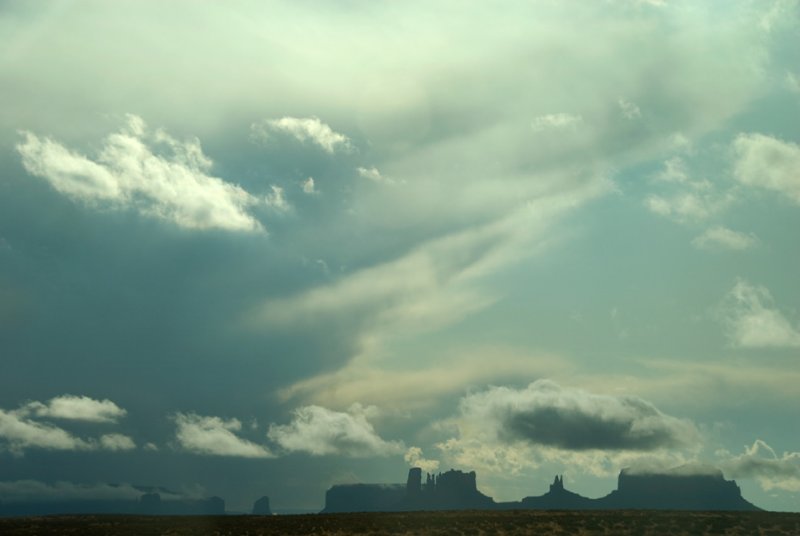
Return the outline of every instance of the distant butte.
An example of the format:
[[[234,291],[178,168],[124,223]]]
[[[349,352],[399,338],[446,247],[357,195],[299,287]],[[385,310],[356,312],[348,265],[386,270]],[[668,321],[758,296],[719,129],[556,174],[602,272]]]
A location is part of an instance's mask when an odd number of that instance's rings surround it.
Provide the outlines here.
[[[423,475],[420,468],[410,468],[406,484],[362,484],[334,485],[326,493],[323,513],[432,511],[455,510],[666,510],[711,511],[757,511],[761,509],[744,499],[735,481],[726,480],[719,469],[693,466],[684,466],[661,472],[647,472],[624,469],[619,473],[617,489],[602,498],[591,499],[565,489],[563,475],[556,476],[547,493],[540,496],[529,496],[518,501],[498,502],[478,490],[476,473],[450,469],[443,473]],[[159,515],[225,515],[225,502],[219,496],[202,499],[175,498],[171,493],[164,500],[158,492],[150,490],[136,500],[66,499],[37,502],[0,502],[0,516],[26,516],[56,514],[100,514],[105,513]],[[254,503],[252,513],[258,515],[271,515],[269,498],[263,496]]]
[[[761,510],[743,498],[735,481],[725,480],[721,470],[705,469],[699,472],[695,469],[684,466],[661,472],[639,472],[623,469],[619,475],[617,489],[599,499],[591,499],[565,489],[562,476],[556,476],[548,492],[543,495],[510,502],[497,502],[477,490],[476,473],[452,470],[436,475],[428,474],[423,484],[421,468],[410,468],[406,484],[367,484],[335,485],[327,491],[324,513],[347,512],[484,509],[489,510],[526,509],[535,510],[614,510],[618,509],[754,511]]]

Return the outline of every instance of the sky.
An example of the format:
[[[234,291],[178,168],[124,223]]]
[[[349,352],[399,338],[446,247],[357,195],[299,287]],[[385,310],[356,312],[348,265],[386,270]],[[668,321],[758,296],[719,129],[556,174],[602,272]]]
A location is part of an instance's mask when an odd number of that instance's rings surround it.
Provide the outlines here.
[[[656,470],[683,465],[721,468],[750,501],[766,509],[800,511],[800,284],[800,4],[795,0],[425,1],[40,1],[0,0],[0,454],[0,501],[69,497],[139,496],[136,486],[156,486],[180,496],[223,496],[229,510],[246,510],[264,494],[275,510],[322,509],[325,489],[338,482],[404,482],[408,468],[476,470],[481,491],[503,501],[544,493],[555,474],[564,474],[566,488],[594,498],[608,493],[622,467]]]

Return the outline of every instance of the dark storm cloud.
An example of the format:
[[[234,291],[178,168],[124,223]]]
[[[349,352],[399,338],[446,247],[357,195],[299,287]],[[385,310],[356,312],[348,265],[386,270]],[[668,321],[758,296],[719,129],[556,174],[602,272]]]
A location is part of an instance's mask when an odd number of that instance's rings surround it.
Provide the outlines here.
[[[507,442],[521,441],[566,450],[580,451],[592,449],[646,451],[687,445],[697,438],[697,432],[690,422],[664,414],[648,402],[638,398],[598,395],[575,389],[563,388],[551,381],[539,380],[520,390],[503,387],[497,387],[465,397],[461,404],[462,413],[474,422],[482,423],[489,430],[494,430],[499,440]]]

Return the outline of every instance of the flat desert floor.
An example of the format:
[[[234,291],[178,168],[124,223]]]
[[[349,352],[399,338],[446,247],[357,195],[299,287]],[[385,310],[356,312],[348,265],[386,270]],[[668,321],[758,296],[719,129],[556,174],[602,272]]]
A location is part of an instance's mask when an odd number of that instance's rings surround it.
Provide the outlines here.
[[[297,535],[302,534],[325,535],[528,535],[675,535],[712,535],[773,536],[800,535],[800,513],[619,511],[577,512],[515,511],[461,511],[453,512],[375,513],[280,516],[174,516],[82,515],[5,518],[0,519],[0,534],[5,535],[166,535],[174,536],[185,535]]]

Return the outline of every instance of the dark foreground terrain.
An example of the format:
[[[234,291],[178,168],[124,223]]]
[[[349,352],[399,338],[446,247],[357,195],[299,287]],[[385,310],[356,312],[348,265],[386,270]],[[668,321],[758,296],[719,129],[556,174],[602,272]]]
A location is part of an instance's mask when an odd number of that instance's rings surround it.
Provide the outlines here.
[[[356,534],[365,535],[519,535],[526,534],[547,535],[551,534],[574,535],[766,535],[800,535],[800,514],[760,512],[575,511],[565,512],[524,511],[463,511],[453,512],[375,513],[283,516],[139,516],[95,515],[0,518],[0,534],[5,535],[146,535],[286,535],[301,534],[334,535]]]

